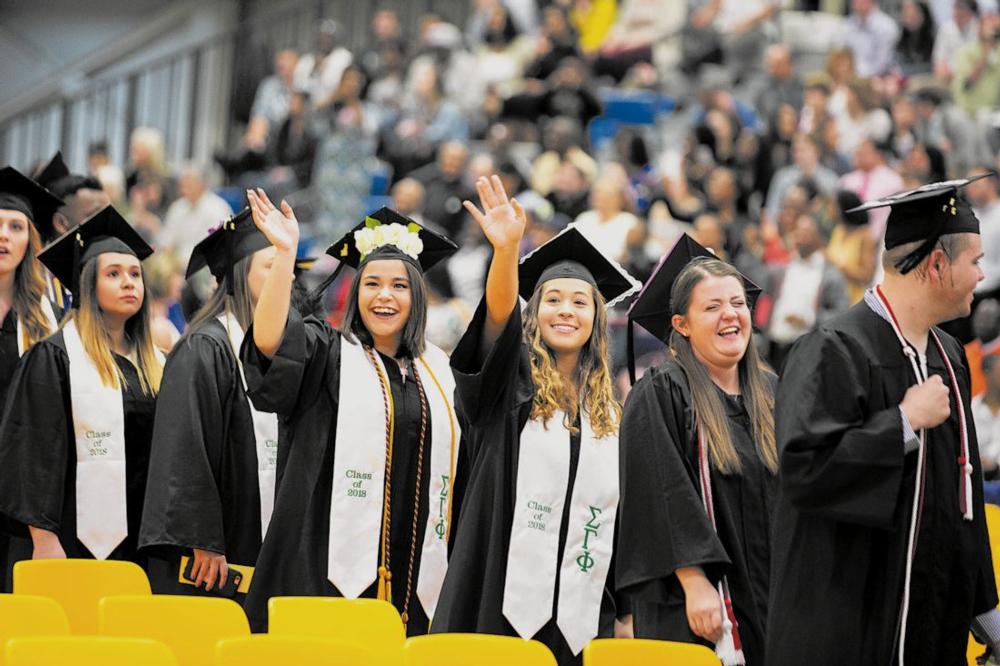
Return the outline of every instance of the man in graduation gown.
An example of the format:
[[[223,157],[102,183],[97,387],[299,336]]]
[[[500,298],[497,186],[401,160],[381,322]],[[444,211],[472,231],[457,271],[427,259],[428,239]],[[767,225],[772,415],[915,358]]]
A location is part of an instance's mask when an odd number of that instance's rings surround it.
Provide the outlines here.
[[[997,596],[983,510],[982,481],[977,444],[971,412],[968,368],[961,346],[935,325],[969,313],[973,288],[984,277],[977,263],[982,254],[977,220],[958,193],[963,180],[925,186],[863,207],[891,206],[885,241],[885,282],[868,292],[863,301],[800,340],[790,354],[776,397],[776,432],[780,455],[781,490],[776,508],[767,648],[767,664],[903,664],[964,665],[970,625],[976,624],[995,642]]]

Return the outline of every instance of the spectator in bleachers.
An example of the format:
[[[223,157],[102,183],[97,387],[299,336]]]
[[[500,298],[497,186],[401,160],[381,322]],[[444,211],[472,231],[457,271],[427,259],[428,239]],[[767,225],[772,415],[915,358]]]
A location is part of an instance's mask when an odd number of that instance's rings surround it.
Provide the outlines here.
[[[590,193],[590,182],[584,172],[577,165],[565,160],[555,172],[551,190],[546,198],[552,203],[557,213],[564,215],[570,219],[575,219],[587,210]]]
[[[888,141],[892,130],[892,120],[888,112],[877,104],[876,95],[869,81],[863,80],[855,80],[850,83],[847,90],[846,103],[842,112],[834,114],[838,132],[838,149],[842,154],[851,155],[865,138],[871,138],[879,142]]]
[[[160,211],[166,212],[164,199],[161,184],[157,179],[140,180],[129,192],[126,218],[140,235],[147,243],[154,244],[162,229],[162,219]]]
[[[773,119],[782,105],[789,105],[794,109],[800,109],[803,105],[804,90],[802,82],[796,72],[790,47],[781,43],[768,46],[764,55],[764,59],[766,75],[755,96],[754,106],[759,116],[769,120]]]
[[[922,0],[903,0],[900,15],[900,37],[896,47],[897,62],[903,75],[909,76],[930,73],[933,68],[932,57],[935,45],[936,28],[927,4]]]
[[[582,129],[578,122],[566,116],[557,116],[546,123],[543,130],[542,143],[545,150],[533,161],[530,182],[533,190],[543,196],[548,196],[552,190],[556,175],[563,164],[568,162],[584,173],[588,181],[592,182],[597,172],[597,163],[582,147]]]
[[[543,20],[541,31],[535,42],[535,52],[533,58],[527,65],[524,72],[525,77],[529,79],[545,80],[555,71],[562,60],[567,57],[577,57],[579,53],[577,46],[576,37],[564,12],[560,7],[550,6],[543,9]]]
[[[997,111],[1000,106],[1000,46],[997,39],[997,32],[1000,25],[1000,17],[989,15],[980,20],[978,30],[978,39],[961,47],[956,51],[953,61],[952,93],[956,104],[974,118]]]
[[[726,233],[718,217],[710,213],[701,213],[695,219],[692,226],[692,238],[715,254],[719,258],[728,261],[729,256],[726,250]]]
[[[995,483],[1000,474],[1000,356],[989,355],[983,358],[981,363],[982,373],[986,382],[986,388],[983,393],[972,398],[971,408],[976,430],[984,479],[989,483]],[[987,500],[997,504],[998,494],[994,486],[994,491]]]
[[[516,95],[505,101],[504,114],[535,121],[539,117],[548,117],[567,116],[577,121],[582,127],[586,127],[591,120],[602,112],[601,103],[589,89],[587,65],[579,58],[564,58],[549,78],[540,94],[528,93],[524,95]]]
[[[791,346],[798,338],[848,308],[850,304],[845,283],[839,269],[824,257],[824,241],[816,220],[810,215],[800,215],[789,238],[793,253],[787,265],[773,267],[765,291],[773,297],[773,305],[768,330],[771,363],[779,373]]]
[[[988,142],[984,141],[979,127],[971,121],[967,113],[950,100],[947,92],[936,88],[926,88],[916,91],[916,108],[918,116],[918,130],[921,142],[930,147],[936,148],[944,155],[946,171],[960,173],[980,163],[991,161],[993,156]]]
[[[980,224],[983,256],[980,265],[986,278],[978,284],[975,291],[977,298],[1000,298],[1000,194],[996,178],[985,178],[969,184],[964,191]],[[986,166],[969,170],[968,176],[980,175],[991,171]]]
[[[659,0],[622,0],[619,4],[614,23],[602,42],[593,65],[593,70],[596,76],[609,76],[615,81],[621,81],[632,67],[639,63],[674,62],[679,59],[681,35],[687,16],[687,2],[663,2]]]
[[[403,54],[407,52],[408,42],[402,34],[399,19],[395,10],[388,8],[381,8],[376,11],[373,17],[371,27],[371,38],[358,60],[368,79],[373,82],[382,77],[387,68],[391,67],[392,63],[387,62],[387,58],[392,58],[398,55],[401,63]]]
[[[158,348],[165,353],[169,353],[179,339],[182,333],[170,319],[169,312],[171,306],[179,302],[184,284],[184,271],[185,265],[178,256],[169,250],[159,250],[143,263],[143,274],[145,290],[145,296],[149,303],[150,327],[153,343]]]
[[[861,300],[866,289],[870,286],[875,275],[878,247],[869,230],[870,211],[850,213],[845,212],[863,203],[855,192],[848,190],[838,190],[836,197],[838,218],[826,249],[826,256],[830,263],[839,269],[845,280],[850,303],[854,304]]]
[[[851,49],[844,47],[833,49],[826,55],[825,72],[829,79],[829,96],[827,109],[830,114],[839,115],[846,110],[849,84],[857,77],[856,56]]]
[[[571,24],[578,35],[578,45],[581,53],[588,56],[594,55],[600,48],[614,24],[618,4],[617,0],[573,0],[569,3],[572,7],[569,17]]]
[[[773,117],[769,119],[767,133],[760,139],[756,153],[754,166],[753,189],[766,196],[769,186],[776,171],[792,164],[792,144],[797,131],[797,113],[795,107],[786,104],[779,106]]]
[[[913,96],[907,93],[903,93],[896,96],[892,101],[891,109],[892,133],[890,144],[893,153],[900,157],[905,158],[918,143],[917,128],[918,120]]]
[[[657,187],[657,178],[650,160],[649,150],[646,142],[638,128],[625,126],[618,130],[614,140],[614,161],[624,168],[627,179],[627,196],[630,207],[640,214],[645,214],[650,204],[653,190]]]
[[[268,160],[271,170],[267,180],[272,184],[268,189],[273,190],[275,185],[280,185],[280,189],[295,190],[306,187],[310,184],[319,141],[319,137],[309,109],[309,93],[297,90],[291,95],[288,114],[270,143]]]
[[[853,52],[857,74],[862,77],[879,76],[889,73],[895,61],[895,49],[899,36],[899,27],[894,19],[882,11],[877,0],[851,0],[851,10],[843,25],[838,41]]]
[[[929,182],[939,182],[945,179],[947,173],[944,154],[936,147],[921,143],[915,146],[906,157],[901,166],[901,175],[903,179],[905,189],[910,189]]]
[[[749,220],[737,208],[739,193],[734,172],[728,168],[720,166],[715,168],[707,175],[705,192],[708,210],[718,219],[724,231],[725,236],[724,245],[727,256],[733,257],[737,255],[744,228],[749,224]]]
[[[255,95],[248,125],[242,140],[242,147],[249,152],[262,153],[266,148],[268,139],[284,120],[287,115],[291,95],[294,88],[296,70],[299,59],[298,53],[293,49],[283,49],[275,55],[274,74],[260,82]]]
[[[933,69],[935,76],[945,82],[950,81],[954,71],[954,56],[962,46],[975,42],[978,34],[978,6],[976,0],[953,0],[953,6],[949,20],[939,26],[933,51]]]
[[[342,76],[347,67],[352,64],[353,54],[341,44],[341,28],[334,19],[326,19],[321,22],[317,32],[315,52],[306,54],[298,59],[294,72],[294,88],[306,92],[316,108],[320,110],[327,108],[336,101],[334,95],[338,88]]]
[[[463,200],[474,198],[474,192],[464,179],[468,156],[468,149],[462,141],[447,141],[439,147],[436,161],[410,173],[409,176],[423,185],[425,192],[425,199],[423,214],[427,222],[443,230],[448,237],[457,238],[466,219],[466,214],[462,205]]]
[[[419,181],[411,177],[407,177],[400,180],[391,188],[390,195],[392,199],[391,207],[402,215],[422,225],[426,225],[423,214],[425,198],[425,188]]]
[[[896,171],[889,167],[886,161],[887,146],[866,137],[858,146],[854,153],[855,170],[843,176],[839,184],[840,188],[855,192],[863,202],[881,198],[895,193],[904,189],[903,180]],[[871,210],[869,228],[874,239],[880,242],[884,234],[886,221],[889,213],[888,207]]]
[[[209,188],[206,180],[207,176],[203,168],[193,164],[187,166],[182,170],[179,180],[179,198],[170,205],[164,218],[163,227],[157,240],[157,248],[170,248],[182,262],[186,263],[195,245],[205,238],[210,230],[234,213],[227,202]]]
[[[712,21],[721,38],[726,64],[737,82],[746,83],[749,78],[761,70],[761,59],[770,37],[768,30],[772,17],[779,11],[783,3],[779,0],[707,0],[701,11],[706,12],[712,17]]]
[[[318,196],[321,213],[318,218],[318,230],[325,238],[337,238],[356,223],[371,188],[371,178],[378,165],[376,157],[378,118],[374,104],[366,102],[362,97],[365,84],[364,76],[359,68],[352,66],[345,70],[335,95],[336,99],[327,110],[326,117],[330,128],[320,142],[314,169],[313,186]]]
[[[620,174],[605,173],[601,175],[593,187],[590,198],[591,208],[581,214],[572,223],[591,243],[600,248],[610,258],[621,261],[626,258],[626,241],[630,232],[643,223],[633,214],[626,210],[625,178]]]
[[[166,152],[165,139],[162,131],[152,127],[142,127],[134,129],[130,137],[129,148],[129,165],[125,182],[125,194],[139,182],[158,181],[168,199],[174,194],[174,184],[171,174],[166,162]],[[103,174],[111,175],[106,169],[102,169]],[[115,196],[111,195],[114,201]]]
[[[43,243],[47,243],[70,229],[111,203],[111,199],[94,177],[70,174],[52,183],[47,185],[51,192],[65,204],[52,216],[53,238],[42,238]]]
[[[791,165],[778,170],[770,182],[765,206],[766,214],[770,221],[776,220],[789,188],[805,179],[811,179],[819,190],[827,194],[833,194],[837,188],[838,177],[836,173],[821,164],[819,148],[815,137],[800,133],[795,136],[793,143],[793,161]]]

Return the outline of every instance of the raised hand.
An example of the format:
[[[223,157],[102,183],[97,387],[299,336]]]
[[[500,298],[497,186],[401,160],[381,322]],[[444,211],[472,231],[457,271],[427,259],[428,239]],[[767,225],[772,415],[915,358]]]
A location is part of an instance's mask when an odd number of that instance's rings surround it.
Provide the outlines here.
[[[279,251],[292,252],[296,251],[299,238],[299,227],[292,208],[282,199],[280,211],[271,201],[262,188],[255,190],[247,190],[247,197],[254,222],[258,228]]]
[[[481,211],[470,201],[462,202],[465,208],[481,227],[487,239],[496,250],[510,250],[516,253],[526,228],[526,217],[523,209],[515,199],[508,199],[507,194],[499,177],[493,174],[489,179],[482,177],[477,180],[476,187],[483,210]]]

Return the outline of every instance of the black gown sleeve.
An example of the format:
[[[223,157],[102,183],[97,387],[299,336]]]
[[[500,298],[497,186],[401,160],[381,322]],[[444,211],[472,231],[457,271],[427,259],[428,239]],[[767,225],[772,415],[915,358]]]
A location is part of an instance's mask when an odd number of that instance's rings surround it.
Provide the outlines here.
[[[312,316],[304,318],[293,308],[289,312],[283,339],[273,358],[269,359],[258,350],[253,341],[253,327],[248,328],[241,351],[249,398],[258,410],[277,414],[288,417],[311,406],[323,389],[337,384],[328,373],[339,370],[339,352],[340,334],[325,321]]]
[[[527,360],[522,353],[522,323],[519,303],[515,306],[500,336],[486,356],[485,361],[480,362],[480,349],[482,344],[486,317],[485,297],[481,302],[468,328],[450,357],[451,366],[456,380],[456,409],[463,421],[474,428],[491,422],[512,405],[512,399],[519,386],[519,376],[530,378]]]
[[[223,508],[218,482],[222,469],[228,418],[237,370],[231,354],[215,341],[203,334],[186,338],[174,351],[167,362],[157,401],[149,472],[139,546],[168,545],[226,553]]]
[[[58,533],[64,510],[64,495],[69,452],[72,447],[66,442],[69,431],[68,358],[59,346],[47,340],[35,345],[24,355],[13,376],[0,428],[0,470],[4,471],[0,485],[0,513],[25,526],[33,526]]]
[[[892,528],[900,496],[905,454],[901,412],[896,405],[868,414],[869,366],[859,349],[853,354],[848,342],[837,333],[820,329],[803,337],[792,350],[780,381],[776,398],[776,434],[780,457],[780,477],[784,493],[799,510],[834,520],[885,529]]]
[[[684,598],[674,572],[681,567],[701,566],[711,580],[717,580],[728,571],[730,561],[723,545],[708,518],[698,490],[696,471],[684,451],[686,439],[686,411],[681,391],[663,372],[651,371],[636,383],[626,401],[619,438],[620,450],[620,514],[616,558],[615,582],[617,595],[629,597],[632,602],[666,603]]]

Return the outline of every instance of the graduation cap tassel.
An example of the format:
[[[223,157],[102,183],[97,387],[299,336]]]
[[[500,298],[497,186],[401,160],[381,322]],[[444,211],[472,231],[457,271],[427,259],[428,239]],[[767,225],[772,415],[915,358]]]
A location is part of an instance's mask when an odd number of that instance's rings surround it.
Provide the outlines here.
[[[896,263],[896,267],[900,274],[905,275],[910,272],[920,264],[931,252],[938,241],[940,237],[932,237],[923,242],[919,247]]]
[[[235,234],[236,226],[235,217],[231,217],[223,223],[224,231],[226,235],[226,265],[227,269],[226,278],[227,282],[226,291],[227,295],[231,296],[235,295],[233,255],[234,257],[234,245],[236,241]]]
[[[83,245],[81,234],[77,231],[73,245],[73,258],[72,267],[73,265],[71,288],[72,304],[78,307],[80,298],[80,272],[79,268],[81,256],[81,249]]]

